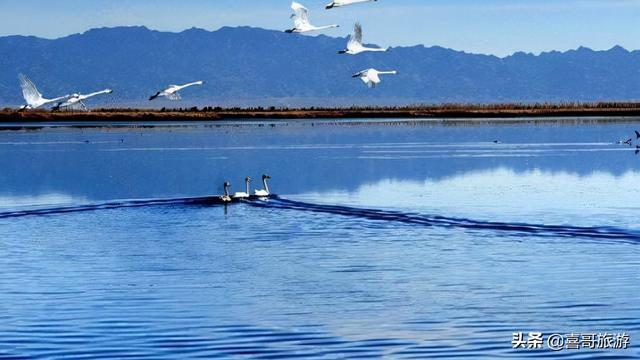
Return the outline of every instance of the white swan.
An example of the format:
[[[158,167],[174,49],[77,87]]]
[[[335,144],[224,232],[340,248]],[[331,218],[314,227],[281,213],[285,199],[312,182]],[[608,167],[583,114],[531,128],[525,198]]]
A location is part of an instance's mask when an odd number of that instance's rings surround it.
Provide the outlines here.
[[[246,192],[236,192],[233,197],[235,199],[246,199],[250,197],[250,187],[251,177],[247,177],[245,178],[246,188]]]
[[[339,7],[356,4],[368,2],[377,1],[378,0],[333,0],[330,4],[326,5],[325,9],[331,9],[335,7]]]
[[[397,71],[379,71],[375,69],[371,68],[371,69],[364,70],[360,72],[353,75],[354,78],[360,78],[369,88],[373,88],[382,82],[379,75],[393,75],[397,74]]]
[[[35,109],[43,106],[47,104],[58,102],[65,99],[69,98],[69,95],[59,97],[52,99],[48,99],[44,98],[33,83],[28,77],[23,74],[19,74],[18,77],[24,98],[27,104],[20,107],[20,109]]]
[[[360,23],[356,23],[354,27],[354,31],[350,37],[349,41],[345,50],[339,51],[340,54],[345,54],[356,55],[365,52],[386,52],[389,48],[376,48],[366,47],[363,45],[363,41],[362,28]]]
[[[227,203],[232,201],[232,199],[229,193],[229,187],[232,185],[227,181],[225,181],[224,184],[224,194],[218,198],[224,203]]]
[[[333,28],[338,28],[340,25],[332,25],[322,26],[318,27],[311,24],[309,18],[309,10],[301,4],[294,1],[291,5],[291,7],[294,13],[291,17],[294,21],[294,28],[286,30],[284,32],[291,33],[301,33],[314,31],[318,31]]]
[[[88,94],[74,94],[69,97],[66,101],[58,103],[54,108],[55,110],[62,108],[70,109],[87,111],[87,108],[83,101],[96,96],[104,94],[111,94],[113,91],[109,89],[99,91]]]
[[[182,85],[171,85],[167,88],[163,90],[158,92],[154,95],[149,98],[149,102],[159,97],[165,97],[169,99],[174,101],[181,100],[181,97],[178,91],[182,90],[182,89],[196,85],[202,85],[204,84],[203,80],[194,82]]]
[[[263,185],[264,189],[258,190],[257,189],[255,190],[254,191],[255,196],[263,197],[267,197],[270,196],[270,191],[267,182],[267,180],[271,179],[270,176],[266,175],[263,175],[262,177]]]

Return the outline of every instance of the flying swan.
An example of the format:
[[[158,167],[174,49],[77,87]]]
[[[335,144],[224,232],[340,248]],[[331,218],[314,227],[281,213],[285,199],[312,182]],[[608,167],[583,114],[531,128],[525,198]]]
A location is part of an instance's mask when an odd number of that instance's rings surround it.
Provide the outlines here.
[[[386,52],[389,48],[373,48],[364,46],[363,43],[362,27],[360,23],[356,23],[354,27],[354,31],[350,37],[349,41],[345,50],[339,51],[340,54],[345,54],[356,55],[365,52]]]
[[[397,74],[397,71],[379,71],[375,69],[371,68],[366,70],[361,71],[351,76],[355,78],[360,78],[369,88],[373,88],[382,82],[379,75],[393,75]]]
[[[77,93],[70,96],[69,98],[62,102],[59,102],[54,108],[54,110],[63,109],[69,109],[87,111],[87,108],[83,101],[96,96],[104,94],[110,94],[114,91],[110,89],[106,89],[88,94],[79,94]]]
[[[333,28],[338,28],[340,25],[317,26],[312,25],[309,20],[309,10],[301,4],[294,1],[291,5],[291,7],[294,13],[291,17],[294,21],[294,28],[286,30],[284,32],[291,33],[302,33],[314,31],[318,31]]]
[[[58,102],[65,99],[69,98],[69,95],[59,97],[52,99],[45,99],[42,95],[37,89],[33,82],[29,78],[23,74],[19,74],[18,77],[20,85],[22,90],[23,96],[27,104],[20,107],[21,110],[28,109],[36,109],[43,106],[47,104]]]
[[[378,0],[335,0],[330,3],[330,4],[326,5],[326,9],[331,9],[335,7],[339,7],[356,4],[368,2],[377,1]]]
[[[158,92],[154,95],[149,98],[149,102],[159,97],[165,97],[170,100],[176,101],[182,99],[178,91],[196,85],[202,85],[204,84],[203,80],[194,82],[182,85],[169,85],[169,87],[163,90]]]

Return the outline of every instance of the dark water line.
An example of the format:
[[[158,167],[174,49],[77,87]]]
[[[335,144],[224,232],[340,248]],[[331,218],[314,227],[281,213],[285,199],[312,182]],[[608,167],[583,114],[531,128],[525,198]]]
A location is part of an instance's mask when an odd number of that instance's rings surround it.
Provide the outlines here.
[[[611,227],[582,227],[572,226],[480,221],[462,218],[449,217],[375,209],[359,208],[344,206],[315,204],[285,199],[278,196],[273,196],[267,201],[252,199],[252,201],[242,201],[252,206],[264,208],[270,208],[323,213],[381,221],[387,221],[418,225],[428,227],[457,228],[475,230],[488,230],[517,233],[523,235],[566,237],[572,238],[576,237],[625,241],[636,243],[640,242],[640,231]],[[207,197],[195,197],[160,199],[125,200],[74,206],[38,209],[18,211],[0,212],[0,219],[63,214],[125,208],[136,208],[154,206],[181,205],[198,205],[202,206],[221,205],[220,197],[214,196]]]
[[[446,217],[435,215],[428,215],[373,209],[358,208],[335,205],[323,205],[300,202],[277,197],[268,201],[253,201],[248,203],[254,206],[261,207],[325,213],[383,221],[391,221],[409,224],[415,224],[430,227],[460,228],[474,230],[491,230],[518,233],[524,235],[563,237],[575,238],[573,237],[616,240],[625,241],[636,243],[640,242],[640,231],[611,227],[585,227],[535,224],[480,221],[461,218]]]
[[[0,212],[0,219],[34,216],[41,216],[93,211],[124,208],[133,208],[153,206],[164,205],[211,205],[220,204],[219,197],[190,197],[188,198],[154,199],[134,200],[125,200],[73,206],[18,211]]]

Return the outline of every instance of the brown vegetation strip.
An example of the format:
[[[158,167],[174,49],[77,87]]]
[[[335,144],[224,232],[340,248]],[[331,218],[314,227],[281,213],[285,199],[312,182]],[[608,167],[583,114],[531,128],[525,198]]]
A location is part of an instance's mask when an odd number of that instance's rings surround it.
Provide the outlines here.
[[[194,121],[238,120],[307,119],[389,119],[393,118],[404,119],[468,119],[548,117],[640,117],[640,103],[609,103],[571,104],[506,104],[484,105],[449,104],[433,106],[399,107],[368,107],[334,108],[213,108],[163,109],[159,110],[143,109],[99,109],[88,112],[52,112],[44,110],[28,111],[19,111],[7,109],[0,111],[0,123],[17,122],[121,122]]]

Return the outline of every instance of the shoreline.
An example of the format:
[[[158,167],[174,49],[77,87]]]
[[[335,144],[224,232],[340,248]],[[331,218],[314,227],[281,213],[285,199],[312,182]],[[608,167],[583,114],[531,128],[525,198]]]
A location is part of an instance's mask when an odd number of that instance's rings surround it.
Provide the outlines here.
[[[0,111],[0,127],[5,128],[19,126],[24,124],[48,126],[58,126],[97,123],[101,126],[112,124],[116,126],[128,124],[167,123],[179,124],[233,121],[259,122],[284,120],[289,121],[315,120],[340,123],[379,123],[384,120],[395,120],[392,122],[418,122],[457,124],[507,124],[530,123],[601,123],[640,122],[640,103],[599,103],[597,104],[555,105],[545,104],[523,105],[451,105],[391,108],[382,107],[378,108],[301,108],[297,109],[255,108],[220,108],[155,110],[151,109],[99,109],[88,112],[54,112],[43,110],[20,111],[7,109]]]

